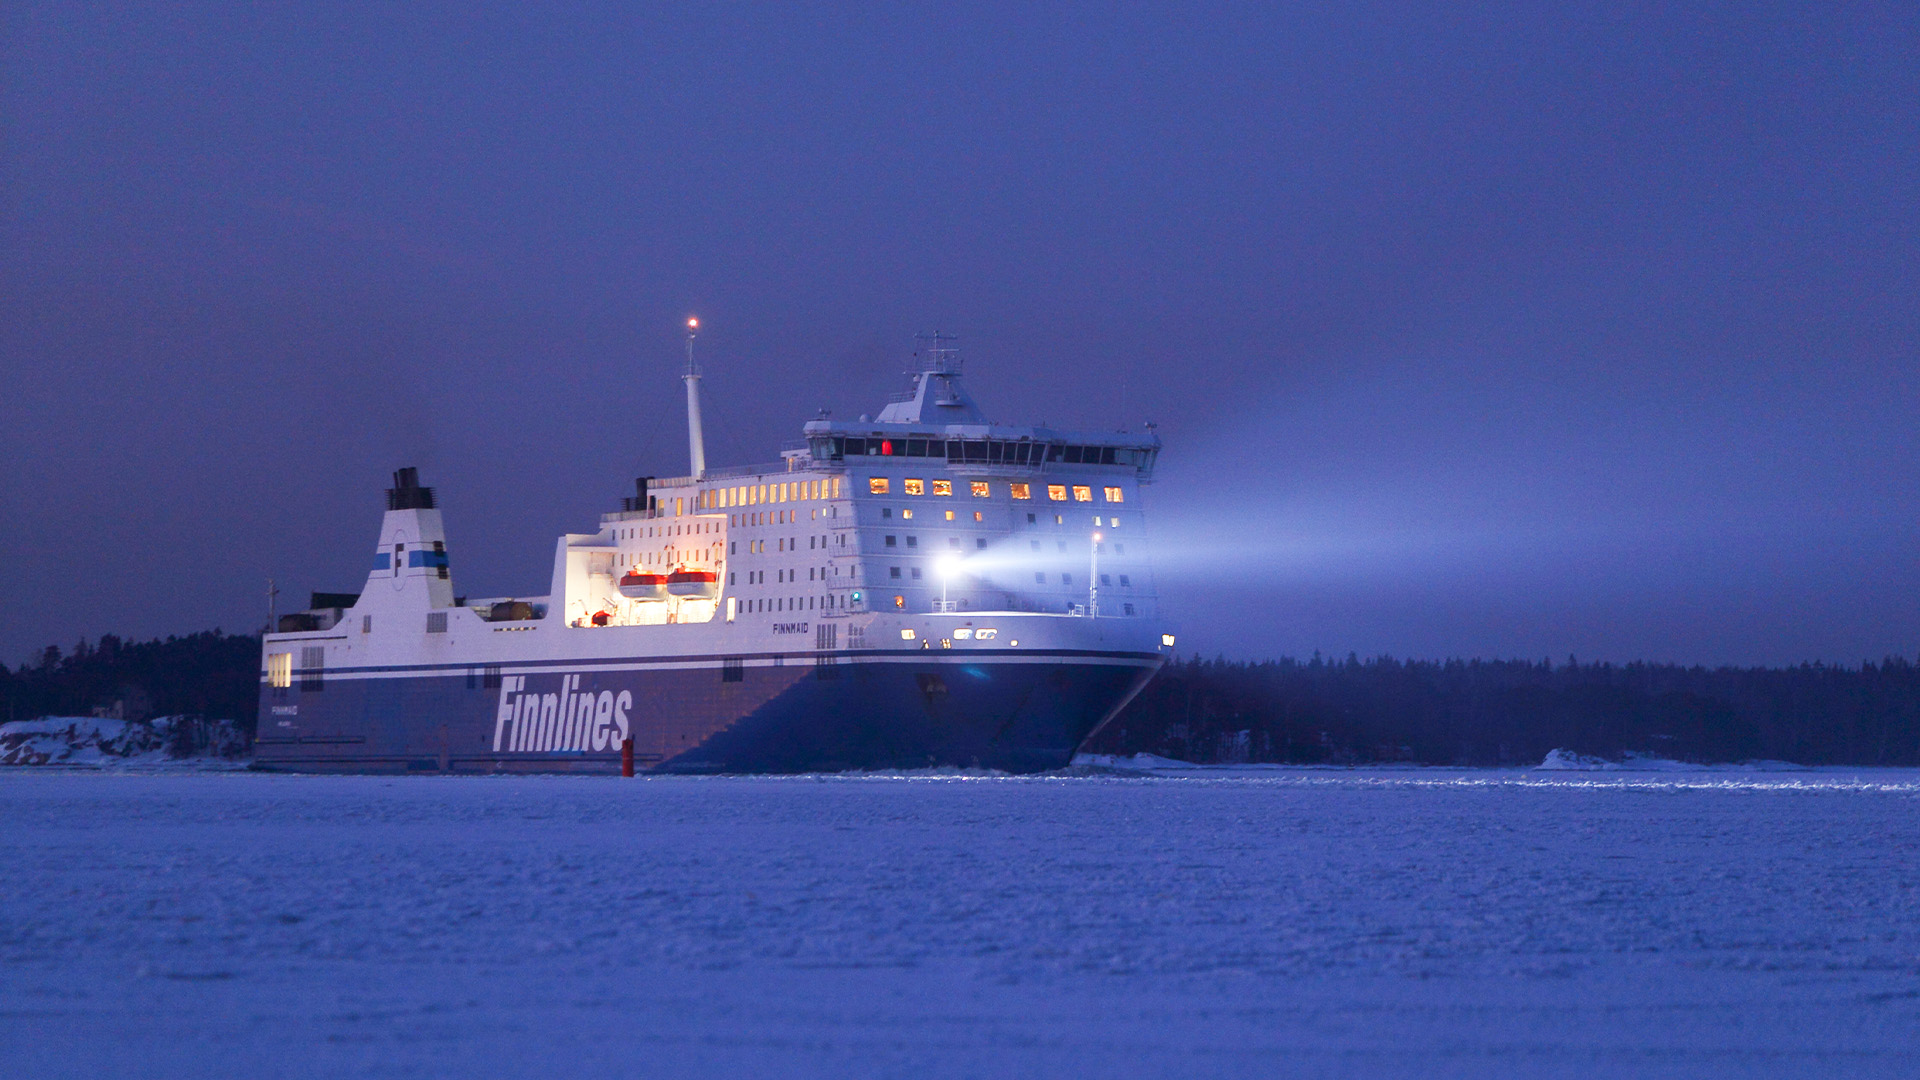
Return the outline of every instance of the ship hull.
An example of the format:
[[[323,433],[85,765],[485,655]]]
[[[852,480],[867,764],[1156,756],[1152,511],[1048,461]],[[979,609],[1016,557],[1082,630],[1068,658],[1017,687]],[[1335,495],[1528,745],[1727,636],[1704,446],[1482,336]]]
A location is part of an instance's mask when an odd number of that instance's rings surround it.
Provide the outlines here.
[[[1021,773],[1063,768],[1086,737],[1127,703],[1164,661],[1157,653],[972,651],[680,659],[608,658],[593,662],[553,661],[494,667],[371,669],[328,672],[323,684],[262,689],[257,768],[323,772],[618,772],[621,737],[631,737],[640,771],[776,773],[964,766]]]

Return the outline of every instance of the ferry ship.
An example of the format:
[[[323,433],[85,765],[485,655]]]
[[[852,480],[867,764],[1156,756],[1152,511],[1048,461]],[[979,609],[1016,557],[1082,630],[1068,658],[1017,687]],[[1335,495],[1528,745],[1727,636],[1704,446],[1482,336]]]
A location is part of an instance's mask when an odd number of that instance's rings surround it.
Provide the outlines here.
[[[594,531],[558,537],[547,595],[474,598],[457,595],[438,495],[410,467],[396,471],[367,579],[358,594],[314,594],[310,609],[281,617],[263,645],[256,767],[306,772],[785,772],[955,767],[1031,772],[1065,767],[1078,746],[1138,692],[1174,649],[1156,607],[1141,489],[1150,482],[1161,443],[1155,433],[1073,433],[990,422],[964,388],[952,339],[934,337],[918,353],[911,386],[875,415],[844,422],[822,414],[771,464],[707,470],[689,319],[687,385],[690,475],[642,479]]]

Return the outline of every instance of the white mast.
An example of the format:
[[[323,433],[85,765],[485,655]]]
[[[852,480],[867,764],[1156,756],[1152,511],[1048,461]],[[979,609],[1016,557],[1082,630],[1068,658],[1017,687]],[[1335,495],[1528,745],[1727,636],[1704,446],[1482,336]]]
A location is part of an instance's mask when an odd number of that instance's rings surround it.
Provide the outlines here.
[[[705,469],[704,449],[699,386],[700,377],[694,363],[693,344],[699,325],[697,317],[690,316],[686,323],[687,370],[683,377],[686,384],[691,475],[695,480],[704,477]]]
[[[1096,531],[1092,533],[1091,560],[1089,578],[1089,596],[1088,613],[1089,617],[1098,617],[1098,558],[1102,536],[1102,532]]]

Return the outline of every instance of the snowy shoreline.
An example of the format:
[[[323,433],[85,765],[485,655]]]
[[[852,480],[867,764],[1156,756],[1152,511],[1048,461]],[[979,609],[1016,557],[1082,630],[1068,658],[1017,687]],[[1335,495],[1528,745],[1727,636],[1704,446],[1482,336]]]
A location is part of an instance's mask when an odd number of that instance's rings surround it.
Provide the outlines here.
[[[50,716],[0,724],[0,766],[87,770],[108,769],[245,769],[250,762],[239,754],[245,746],[243,737],[231,721],[206,721],[196,717],[162,716],[139,722],[106,717]]]
[[[79,770],[243,771],[252,767],[240,733],[231,721],[208,722],[190,717],[160,717],[140,722],[101,717],[52,716],[0,724],[0,766]],[[1184,777],[1244,778],[1335,774],[1454,774],[1477,775],[1556,774],[1695,775],[1917,773],[1911,768],[1863,766],[1814,766],[1767,760],[1726,763],[1691,763],[1629,752],[1617,761],[1556,748],[1535,766],[1454,766],[1401,763],[1310,764],[1282,763],[1205,764],[1142,753],[1129,756],[1081,753],[1065,768],[1048,776]],[[858,778],[986,778],[1006,776],[990,770],[940,769],[868,770],[813,775]]]

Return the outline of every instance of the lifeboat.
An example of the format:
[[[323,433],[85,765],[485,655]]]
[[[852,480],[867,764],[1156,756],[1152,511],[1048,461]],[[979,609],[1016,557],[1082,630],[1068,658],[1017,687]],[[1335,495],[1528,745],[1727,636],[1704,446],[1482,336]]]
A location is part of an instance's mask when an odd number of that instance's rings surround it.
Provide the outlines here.
[[[639,573],[635,570],[629,570],[619,581],[617,588],[621,595],[629,599],[643,601],[664,601],[667,597],[669,586],[669,575]]]
[[[689,569],[682,567],[667,575],[667,589],[673,596],[686,598],[713,599],[718,596],[719,589],[717,575],[713,570]]]

